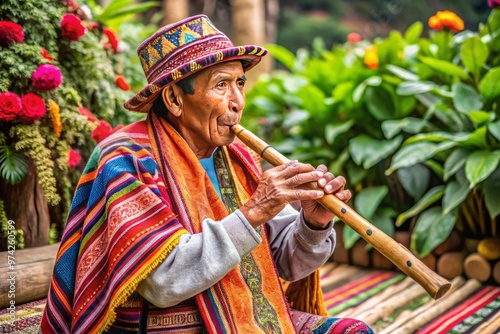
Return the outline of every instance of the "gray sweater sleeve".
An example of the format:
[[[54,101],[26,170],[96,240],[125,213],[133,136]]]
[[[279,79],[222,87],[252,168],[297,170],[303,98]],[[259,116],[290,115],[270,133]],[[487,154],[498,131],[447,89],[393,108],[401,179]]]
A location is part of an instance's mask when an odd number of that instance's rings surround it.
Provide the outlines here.
[[[203,233],[181,235],[179,243],[159,266],[152,271],[144,280],[140,282],[137,289],[142,296],[158,307],[167,307],[175,305],[205,290],[221,279],[241,261],[241,257],[249,252],[261,242],[260,236],[251,226],[241,212],[237,210],[219,222],[208,219],[202,222]],[[312,230],[307,227],[302,217],[291,206],[287,206],[282,212],[267,224],[271,249],[280,274],[285,280],[297,280],[306,276],[322,265],[332,253],[335,243],[335,235],[331,227],[321,231]]]

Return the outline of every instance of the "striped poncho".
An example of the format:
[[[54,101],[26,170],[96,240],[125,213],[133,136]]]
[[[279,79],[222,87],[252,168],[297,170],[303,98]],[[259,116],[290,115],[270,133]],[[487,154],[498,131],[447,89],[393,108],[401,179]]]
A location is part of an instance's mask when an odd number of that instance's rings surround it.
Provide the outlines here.
[[[147,120],[127,126],[104,141],[94,151],[78,184],[57,257],[41,327],[43,333],[87,333],[104,331],[112,325],[116,316],[115,311],[135,291],[137,284],[161,262],[177,244],[181,234],[200,232],[203,219],[210,217],[216,220],[224,218],[228,213],[194,154],[180,136],[165,122],[152,115]],[[209,332],[265,332],[263,328],[256,328],[246,315],[252,312],[251,295],[239,270],[235,268],[215,286],[195,297],[205,326]],[[253,250],[256,266],[266,283],[262,296],[274,309],[279,327],[286,332],[293,332],[289,311],[270,253],[264,229],[262,229],[263,243]],[[248,198],[255,188],[259,177],[258,169],[247,151],[231,144],[227,150],[234,168],[236,187],[242,198]],[[269,317],[263,312],[262,318]]]

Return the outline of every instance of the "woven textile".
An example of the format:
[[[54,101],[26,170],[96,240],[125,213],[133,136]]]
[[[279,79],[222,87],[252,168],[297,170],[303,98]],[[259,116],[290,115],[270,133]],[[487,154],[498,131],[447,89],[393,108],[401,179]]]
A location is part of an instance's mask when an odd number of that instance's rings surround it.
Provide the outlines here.
[[[138,122],[127,127],[102,142],[94,151],[85,169],[77,187],[66,227],[57,257],[42,323],[42,330],[47,333],[85,333],[102,331],[113,323],[116,316],[115,309],[135,291],[137,285],[154,267],[158,265],[177,244],[180,236],[187,232],[174,215],[153,158],[148,150],[149,140],[144,122]]]
[[[246,60],[243,64],[245,72],[260,62],[262,56],[266,55],[267,50],[259,46],[247,45],[235,47],[228,37],[218,30],[205,15],[197,15],[161,28],[138,47],[138,55],[148,82],[148,85],[124,104],[125,108],[134,111],[147,112],[150,108],[153,101],[163,88],[209,66],[219,63],[234,60]]]

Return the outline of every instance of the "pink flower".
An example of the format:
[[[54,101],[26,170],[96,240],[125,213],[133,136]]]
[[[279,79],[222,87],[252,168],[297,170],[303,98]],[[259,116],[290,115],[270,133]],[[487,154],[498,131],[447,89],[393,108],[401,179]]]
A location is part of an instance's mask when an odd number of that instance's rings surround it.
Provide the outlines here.
[[[491,8],[495,8],[500,7],[500,0],[488,0],[488,4]]]
[[[0,93],[0,121],[6,122],[11,121],[18,115],[22,108],[22,102],[19,96],[14,93],[10,92]]]
[[[11,21],[0,21],[0,45],[4,46],[8,46],[14,43],[21,43],[24,39],[24,35],[22,27],[18,24]]]
[[[62,36],[72,41],[76,41],[82,37],[85,33],[85,28],[82,24],[80,18],[73,14],[64,14],[61,23],[61,28]]]
[[[355,32],[352,32],[347,35],[347,41],[353,44],[359,43],[362,39],[361,35],[360,34]]]
[[[62,82],[62,75],[60,71],[56,66],[49,64],[43,64],[38,67],[32,75],[31,79],[32,79],[34,87],[39,90],[45,90],[45,91],[54,89],[58,87]]]
[[[73,168],[75,167],[80,163],[81,159],[81,158],[80,154],[76,151],[70,148],[67,163],[69,168]]]
[[[47,112],[46,106],[44,101],[41,97],[36,94],[32,93],[28,93],[21,98],[22,104],[22,108],[19,114],[20,119],[24,122],[28,123],[32,123],[37,120],[41,119]]]
[[[94,140],[98,143],[103,140],[110,135],[113,131],[112,127],[109,123],[104,120],[99,120],[99,124],[93,131],[91,135]]]

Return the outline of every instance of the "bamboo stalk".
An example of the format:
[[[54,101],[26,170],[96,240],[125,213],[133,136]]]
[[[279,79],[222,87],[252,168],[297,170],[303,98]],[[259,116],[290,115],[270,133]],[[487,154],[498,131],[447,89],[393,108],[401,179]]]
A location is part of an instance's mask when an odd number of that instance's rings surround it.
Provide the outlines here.
[[[403,315],[399,317],[389,326],[385,328],[377,334],[392,334],[396,330],[412,319],[416,318],[421,314],[425,313],[429,309],[444,302],[448,297],[437,300],[432,299],[429,302],[413,311],[408,312]],[[464,285],[466,281],[463,277],[460,276],[455,278],[451,282],[452,286],[448,294],[450,295],[455,291]]]
[[[387,317],[394,312],[394,310],[407,304],[413,300],[425,294],[425,291],[420,285],[414,284],[412,286],[382,302],[376,307],[356,315],[356,319],[362,319],[366,323],[370,325],[374,324],[375,322],[379,320]]]
[[[390,334],[401,334],[412,333],[436,317],[436,314],[441,314],[453,306],[467,298],[470,294],[481,286],[481,283],[475,279],[470,279],[460,288],[447,296],[440,302],[429,308],[418,316],[408,321],[399,327],[393,330]]]
[[[358,306],[349,308],[340,313],[335,315],[336,317],[343,318],[349,317],[350,318],[357,318],[359,314],[360,314],[374,308],[379,307],[380,303],[386,300],[394,295],[399,293],[405,290],[411,286],[414,282],[411,278],[407,277],[404,280],[397,284],[393,285],[372,297]]]
[[[476,189],[473,190],[476,205],[478,213],[477,217],[478,217],[479,221],[480,229],[481,227],[482,237],[487,236],[486,231],[487,229],[485,219],[484,211],[483,209],[482,192]]]

